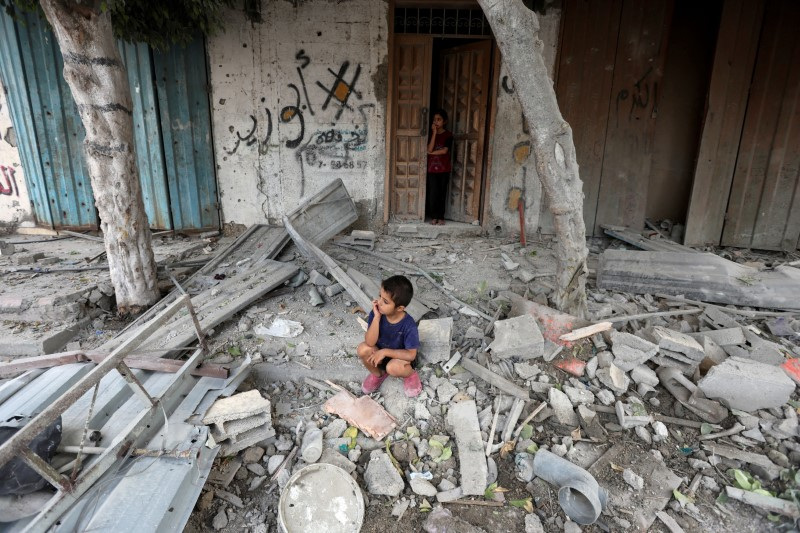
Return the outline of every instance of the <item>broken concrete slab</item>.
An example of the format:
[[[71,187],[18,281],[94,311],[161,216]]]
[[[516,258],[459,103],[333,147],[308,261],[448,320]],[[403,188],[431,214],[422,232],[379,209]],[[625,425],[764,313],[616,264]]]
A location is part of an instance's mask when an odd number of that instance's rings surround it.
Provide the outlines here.
[[[372,494],[392,497],[396,497],[400,495],[404,489],[405,485],[402,478],[392,463],[388,455],[384,451],[376,450],[370,454],[370,459],[364,474],[364,479],[367,486],[367,490]]]
[[[357,398],[345,390],[341,390],[324,404],[324,410],[329,413],[336,414],[358,428],[366,434],[377,440],[381,440],[397,427],[397,420],[369,396],[362,396]]]
[[[741,345],[746,344],[746,339],[742,327],[735,327],[733,328],[729,328],[703,331],[687,334],[697,339],[698,338],[704,337],[711,340],[720,346]]]
[[[461,479],[461,488],[464,495],[483,495],[487,485],[488,470],[481,437],[475,400],[468,400],[452,405],[447,414],[447,425],[453,428],[458,454]]]
[[[597,379],[607,387],[611,389],[618,394],[622,394],[626,392],[630,384],[630,379],[627,374],[614,364],[612,362],[608,367],[599,369],[596,374]]]
[[[598,288],[646,294],[664,293],[702,301],[767,308],[788,309],[800,309],[800,270],[783,265],[771,271],[762,271],[733,262],[711,253],[655,252],[606,249],[601,256],[597,272],[597,284]]]
[[[260,392],[256,389],[249,391],[233,395],[227,398],[223,398],[216,401],[204,416],[203,421],[205,425],[217,424],[221,425],[229,421],[243,419],[263,413],[269,413],[271,406],[270,400],[262,397]],[[220,427],[224,431],[224,427]]]
[[[651,354],[638,350],[626,345],[615,345],[612,346],[612,352],[614,355],[614,364],[621,370],[627,372],[638,366],[642,365],[653,357],[655,353]]]
[[[505,358],[515,356],[521,359],[531,359],[543,356],[544,340],[536,321],[531,315],[526,314],[521,316],[495,322],[494,327],[495,340],[487,347],[496,357]]]
[[[641,494],[646,494],[647,498],[642,498],[628,489],[627,485],[620,484],[618,489],[609,488],[609,507],[618,509],[623,508],[633,510],[633,515],[630,519],[636,531],[649,531],[656,517],[656,513],[662,510],[673,497],[673,491],[679,487],[682,480],[651,453],[640,453],[630,454],[627,445],[623,443],[618,443],[613,446],[588,469],[589,473],[599,480],[612,478],[620,475],[610,466],[623,464],[642,477],[644,482]]]
[[[255,428],[265,426],[271,426],[272,422],[269,410],[255,415],[240,419],[220,422],[215,424],[212,430],[212,435],[215,441],[220,442],[228,440],[236,441],[238,435]]]
[[[587,321],[526,299],[512,292],[504,291],[500,295],[512,303],[508,317],[515,317],[529,315],[535,318],[540,327],[540,331],[544,338],[551,342],[568,347],[572,346],[572,342],[560,340],[561,335],[569,333],[575,329],[589,325]]]
[[[692,360],[698,362],[702,360],[704,356],[703,348],[695,339],[683,333],[660,326],[655,326],[647,333],[652,337],[659,348],[683,354]]]
[[[220,454],[224,456],[232,455],[237,453],[264,440],[275,436],[276,432],[272,426],[267,426],[263,427],[259,427],[249,430],[238,435],[235,442],[230,440],[224,442],[220,450]]]
[[[567,426],[574,427],[578,425],[578,418],[573,409],[572,403],[568,395],[554,387],[548,390],[548,401],[551,408],[553,409],[555,418],[559,423]]]
[[[419,342],[420,340],[419,354],[425,361],[431,364],[438,364],[447,361],[450,357],[450,346],[452,338],[453,320],[452,316],[445,318],[426,320],[420,320],[418,324]]]
[[[528,392],[510,381],[484,367],[478,363],[470,359],[464,358],[461,362],[461,366],[470,373],[480,378],[503,391],[516,397],[527,400],[531,397]],[[547,388],[552,385],[546,384]]]
[[[698,387],[708,398],[717,399],[727,406],[747,412],[782,406],[788,401],[795,388],[795,383],[778,367],[741,358],[733,357],[711,368],[706,375],[698,383]]]

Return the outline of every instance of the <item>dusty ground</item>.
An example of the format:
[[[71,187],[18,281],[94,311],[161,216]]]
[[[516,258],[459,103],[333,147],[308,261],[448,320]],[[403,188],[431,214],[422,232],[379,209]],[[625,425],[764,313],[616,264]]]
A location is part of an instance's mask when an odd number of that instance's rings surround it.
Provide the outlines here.
[[[355,355],[355,347],[364,337],[356,316],[366,317],[345,292],[325,299],[325,304],[316,308],[309,303],[308,285],[275,291],[213,332],[210,337],[210,361],[225,363],[249,353],[259,360],[246,387],[255,387],[271,400],[278,438],[261,443],[265,457],[249,470],[245,463],[226,490],[242,498],[245,507],[236,509],[214,493],[223,487],[209,483],[184,531],[277,531],[276,510],[281,489],[269,480],[251,490],[251,485],[272,455],[283,453],[275,447],[299,440],[300,428],[314,423],[324,427],[333,420],[321,408],[329,395],[303,383],[303,378],[330,379],[357,392],[365,374]],[[416,239],[380,236],[375,251],[435,273],[437,279],[463,301],[492,316],[496,310],[496,294],[507,289],[546,304],[555,268],[551,242],[530,242],[524,249],[512,239],[464,238]],[[542,482],[526,483],[515,478],[514,452],[503,458],[496,452],[493,456],[498,468],[497,484],[507,489],[503,507],[445,504],[454,515],[486,531],[524,531],[526,510],[509,505],[509,500],[531,499],[546,531],[564,531],[566,517],[558,504],[556,492]],[[622,451],[614,458],[615,466],[625,467],[643,454],[659,451],[666,465],[682,480],[679,490],[685,493],[695,473],[686,463],[686,446],[697,446],[699,430],[670,426],[670,437],[660,444],[646,444],[631,431],[610,431],[605,442],[575,442],[566,457],[587,468],[614,443],[622,443]],[[700,486],[694,504],[683,509],[673,500],[665,507],[686,531],[760,531],[789,529],[787,521],[772,523],[751,507],[735,502],[716,504],[719,491]],[[371,448],[383,445],[364,439],[355,477],[362,487],[367,505],[362,532],[420,531],[429,515],[420,508],[423,500],[408,488],[397,498],[370,495],[364,486],[363,473]],[[400,382],[387,381],[375,397],[401,422],[393,441],[399,442],[409,427],[417,427],[424,438],[437,434],[448,435],[436,391],[430,387],[424,392],[432,418],[428,420],[414,420],[414,404],[403,396]],[[597,477],[600,484],[618,496],[596,524],[582,528],[586,531],[630,531],[633,511],[655,496],[631,491],[615,468],[607,467]],[[416,286],[415,296],[433,308],[426,318],[454,316],[453,347],[465,351],[484,347],[487,339],[473,340],[463,338],[469,326],[485,327],[485,320],[460,314],[460,307],[418,275],[411,276]],[[340,262],[378,280],[400,271],[360,253],[328,244],[323,248]],[[276,316],[302,323],[304,332],[292,339],[263,338],[253,332],[260,324],[269,325]],[[560,445],[570,433],[550,419],[534,419],[532,441],[541,446]],[[83,330],[80,340],[83,349],[100,344],[126,324],[106,315],[100,323]],[[491,405],[498,392],[477,378],[460,379],[457,370],[450,379],[462,393],[486,396],[481,406]],[[434,485],[447,478],[459,481],[458,453],[454,446],[452,458],[437,464],[423,460],[434,476]],[[659,389],[653,412],[689,418],[666,391]],[[727,251],[728,258],[766,262],[796,259],[778,254],[748,254]],[[290,245],[278,259],[297,262],[305,272],[321,267],[307,261]],[[569,375],[538,359],[543,371],[555,385],[569,384]],[[440,368],[426,365],[421,371],[424,385],[439,380]],[[642,311],[630,294],[617,300],[630,313]],[[402,498],[411,502],[401,518],[392,516],[393,505]],[[526,284],[513,275],[522,268],[538,276]],[[503,266],[502,253],[521,266],[509,273]],[[725,486],[724,469],[706,473]],[[537,392],[524,414],[547,398]],[[595,242],[590,265],[596,264],[596,253],[609,243]],[[648,531],[669,531],[662,522],[656,519]],[[617,417],[602,413],[601,422],[612,427]],[[230,459],[217,458],[215,469],[221,469]],[[591,356],[594,350],[589,346],[582,355]]]

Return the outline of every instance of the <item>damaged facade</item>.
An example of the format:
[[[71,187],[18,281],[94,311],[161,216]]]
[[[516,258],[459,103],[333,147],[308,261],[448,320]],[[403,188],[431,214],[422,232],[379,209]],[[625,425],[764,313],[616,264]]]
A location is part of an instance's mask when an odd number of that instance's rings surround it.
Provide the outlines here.
[[[454,166],[445,216],[452,222],[476,223],[491,233],[519,231],[518,205],[522,198],[526,233],[552,233],[552,222],[530,153],[530,133],[486,22],[476,4],[443,1],[440,9],[411,2],[380,3],[357,0],[346,2],[263,2],[263,24],[253,24],[238,11],[230,11],[224,33],[184,49],[159,54],[141,46],[123,48],[135,97],[136,141],[147,211],[153,228],[191,230],[278,220],[304,195],[314,193],[335,178],[341,178],[357,203],[362,227],[424,219],[425,146],[430,110],[442,106],[451,114],[450,129],[455,133]],[[538,6],[544,54],[564,116],[573,129],[584,188],[587,234],[601,236],[603,224],[643,228],[645,219],[662,222],[688,245],[718,244],[769,249],[795,249],[800,230],[794,199],[798,181],[797,80],[790,67],[797,62],[800,48],[791,30],[800,18],[795,3],[722,0],[698,6],[665,0],[646,6],[621,1],[612,3],[564,1]],[[1,74],[8,102],[0,117],[6,123],[8,108],[17,130],[14,146],[0,140],[14,199],[0,198],[0,218],[8,225],[35,218],[37,225],[49,227],[97,227],[76,141],[82,135],[68,99],[46,94],[41,85],[60,71],[58,54],[46,38],[47,30],[34,22],[23,29],[6,17]],[[71,150],[59,160],[41,149],[56,144]],[[26,56],[26,47],[44,52]]]

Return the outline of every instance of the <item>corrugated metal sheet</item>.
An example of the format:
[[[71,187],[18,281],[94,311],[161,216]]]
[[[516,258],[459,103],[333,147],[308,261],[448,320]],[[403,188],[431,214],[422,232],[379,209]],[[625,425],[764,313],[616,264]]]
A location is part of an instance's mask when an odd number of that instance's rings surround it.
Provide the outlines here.
[[[127,67],[133,102],[135,143],[144,203],[151,227],[159,229],[212,229],[220,227],[211,133],[204,42],[198,40],[185,48],[176,46],[167,52],[155,54],[144,44],[119,43],[120,53]],[[23,22],[16,22],[4,12],[0,14],[0,72],[8,88],[12,119],[18,130],[19,146],[28,185],[38,222],[53,227],[97,227],[99,223],[89,177],[83,158],[84,129],[68,87],[62,76],[63,61],[55,39],[46,22],[34,14],[26,14]]]
[[[722,238],[722,245],[771,249],[793,250],[797,248],[800,231],[800,68],[800,37],[796,29],[800,24],[800,4],[794,0],[767,2],[756,62]]]
[[[14,65],[14,71],[5,73],[7,78],[14,76],[24,79],[24,86],[17,89],[27,89],[28,109],[18,109],[31,118],[37,142],[32,146],[25,146],[27,139],[20,138],[20,151],[28,151],[22,162],[38,157],[40,165],[34,165],[33,173],[26,169],[26,179],[30,176],[31,182],[35,184],[31,189],[43,187],[54,226],[97,228],[98,222],[90,182],[83,160],[82,147],[84,132],[76,107],[62,75],[63,61],[55,39],[47,24],[34,14],[25,14],[23,23],[15,23],[15,30],[22,65]],[[47,219],[43,208],[35,205],[37,217]],[[37,190],[35,197],[43,194]],[[6,21],[8,17],[4,12],[3,16]]]
[[[25,172],[25,177],[28,191],[38,223],[52,227],[53,223],[42,172],[34,124],[27,94],[19,40],[15,23],[4,11],[0,11],[0,34],[6,36],[0,40],[0,74],[13,122],[15,126],[18,142],[18,149]]]
[[[184,48],[176,45],[164,53],[157,52],[153,53],[164,150],[173,222],[176,229],[203,229],[219,227],[219,217],[211,135],[205,50],[202,39],[198,39]]]
[[[185,375],[181,384],[162,403],[167,421],[161,416],[154,418],[157,422],[134,447],[166,451],[165,455],[154,457],[122,457],[97,480],[89,490],[72,502],[69,497],[59,498],[57,492],[46,507],[50,509],[34,517],[3,525],[3,530],[20,531],[36,522],[33,530],[40,530],[48,523],[54,523],[50,531],[180,531],[188,520],[198,496],[204,485],[219,448],[205,448],[209,428],[187,421],[199,419],[217,397],[231,395],[248,374],[250,362],[247,357],[241,366],[232,370],[229,379],[223,379]],[[40,412],[93,368],[94,364],[80,363],[29,372],[0,386],[0,421],[18,415],[29,415]],[[119,436],[124,435],[130,423],[145,407],[118,372],[111,372],[100,382],[90,427],[99,430],[102,436],[101,446],[107,446]],[[91,389],[62,414],[62,446],[79,444],[93,395]],[[149,393],[155,396],[170,386],[174,374],[134,370],[135,374]],[[57,467],[74,458],[74,454],[60,454],[51,463]],[[99,456],[87,456],[82,471],[90,470]]]
[[[143,199],[150,227],[160,229],[172,229],[168,191],[155,85],[153,81],[152,61],[150,48],[141,42],[137,44],[120,42],[119,49],[126,68],[132,97],[135,145]]]

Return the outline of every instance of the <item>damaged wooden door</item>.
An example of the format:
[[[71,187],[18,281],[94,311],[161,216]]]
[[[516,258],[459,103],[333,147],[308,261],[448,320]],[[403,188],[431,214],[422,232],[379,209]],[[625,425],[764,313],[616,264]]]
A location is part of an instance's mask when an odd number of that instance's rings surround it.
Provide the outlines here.
[[[391,213],[395,218],[405,220],[422,220],[424,216],[425,202],[426,146],[429,120],[427,104],[430,95],[431,47],[431,38],[426,35],[397,35],[394,48],[395,66],[392,81],[395,103],[392,110],[392,124],[394,124],[392,139],[390,186],[391,194],[390,199]]]
[[[441,73],[440,90],[441,106],[449,115],[448,129],[453,133],[452,171],[448,189],[445,215],[447,219],[470,223],[479,219],[484,161],[484,151],[489,92],[490,66],[492,41],[487,40],[443,50],[440,56]]]

